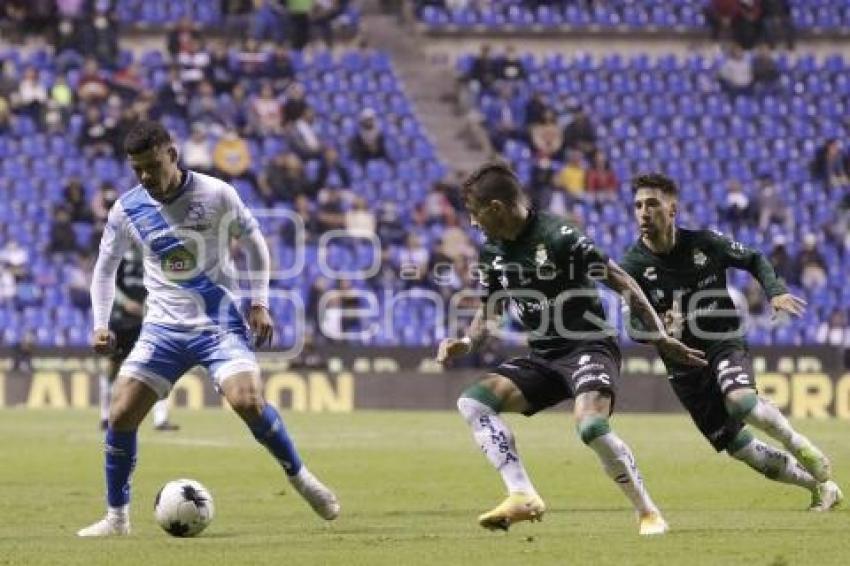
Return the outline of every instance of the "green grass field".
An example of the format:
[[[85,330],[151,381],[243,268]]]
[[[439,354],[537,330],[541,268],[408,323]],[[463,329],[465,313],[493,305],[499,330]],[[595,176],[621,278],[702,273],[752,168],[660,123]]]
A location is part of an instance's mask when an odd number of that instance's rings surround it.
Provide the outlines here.
[[[74,531],[100,517],[103,511],[101,441],[94,412],[4,410],[0,416],[0,564],[199,564],[339,564],[343,565],[490,564],[813,565],[850,564],[850,510],[818,515],[805,512],[809,495],[797,489],[763,480],[743,465],[713,453],[684,416],[616,416],[613,425],[632,446],[657,503],[661,506],[673,530],[666,537],[639,539],[634,518],[621,494],[602,472],[595,458],[573,434],[571,418],[561,413],[511,419],[529,470],[550,509],[542,523],[517,525],[508,533],[490,533],[477,527],[476,515],[502,500],[501,481],[475,447],[462,420],[452,413],[284,414],[306,461],[340,496],[344,512],[335,523],[325,524],[290,490],[272,459],[256,445],[234,415],[221,411],[177,412],[174,419],[184,426],[179,433],[154,433],[145,422],[134,485],[133,536],[121,539],[79,540]],[[159,530],[152,517],[153,496],[164,482],[180,477],[195,478],[208,486],[215,497],[216,519],[197,539],[174,539]],[[805,422],[797,423],[832,456],[839,482],[850,478],[850,422]]]

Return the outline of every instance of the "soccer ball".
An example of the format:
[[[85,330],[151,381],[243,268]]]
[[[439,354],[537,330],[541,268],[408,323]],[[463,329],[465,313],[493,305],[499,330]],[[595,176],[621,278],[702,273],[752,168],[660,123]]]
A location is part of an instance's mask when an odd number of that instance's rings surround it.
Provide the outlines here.
[[[209,525],[214,515],[214,506],[211,494],[203,485],[196,481],[189,479],[179,479],[166,483],[156,496],[154,508],[155,519],[162,529],[172,536],[179,537],[193,537],[200,533]]]

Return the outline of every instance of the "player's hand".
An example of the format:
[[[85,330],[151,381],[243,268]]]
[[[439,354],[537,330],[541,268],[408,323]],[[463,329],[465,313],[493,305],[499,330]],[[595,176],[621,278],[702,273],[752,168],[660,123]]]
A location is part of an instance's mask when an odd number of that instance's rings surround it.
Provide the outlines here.
[[[471,350],[471,346],[466,340],[451,338],[446,338],[441,341],[438,348],[438,352],[436,358],[437,362],[442,363],[451,358],[468,354]]]
[[[662,317],[663,324],[668,335],[677,338],[681,338],[685,320],[681,308],[681,304],[679,300],[675,300],[673,303],[672,308],[665,312]]]
[[[793,316],[799,317],[802,316],[805,311],[807,303],[804,299],[793,295],[789,293],[785,293],[773,297],[770,302],[772,307],[777,313],[781,312],[785,312]]]
[[[704,367],[708,365],[703,351],[691,348],[687,346],[677,339],[670,336],[666,336],[655,344],[659,352],[666,358],[682,364],[698,367]]]
[[[255,336],[255,347],[261,347],[265,344],[271,345],[274,333],[274,327],[268,310],[265,306],[259,305],[252,305],[248,315],[248,323]]]
[[[94,329],[92,340],[92,348],[99,354],[110,354],[114,350],[115,344],[114,335],[106,328]]]

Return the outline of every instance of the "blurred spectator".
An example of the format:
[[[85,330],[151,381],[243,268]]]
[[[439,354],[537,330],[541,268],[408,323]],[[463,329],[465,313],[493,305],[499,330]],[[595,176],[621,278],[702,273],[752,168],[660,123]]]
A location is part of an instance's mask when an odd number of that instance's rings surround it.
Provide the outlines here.
[[[99,188],[92,202],[91,210],[95,221],[106,221],[109,211],[116,201],[118,197],[118,191],[110,182],[104,181]]]
[[[6,305],[11,303],[17,294],[17,286],[15,278],[12,273],[4,263],[0,260],[0,305]]]
[[[457,216],[451,216],[447,221],[441,236],[442,252],[450,261],[455,262],[465,259],[472,259],[475,255],[475,249],[466,231],[461,227]]]
[[[259,93],[255,96],[251,102],[250,124],[252,133],[260,137],[275,135],[281,135],[283,132],[282,110],[281,105],[275,94],[271,84],[265,81],[261,87]]]
[[[739,0],[710,0],[704,9],[705,18],[711,32],[711,36],[714,41],[718,40],[723,36],[731,34],[732,27],[732,23],[740,11]]]
[[[548,109],[543,112],[542,122],[530,126],[530,135],[535,155],[552,158],[557,158],[563,148],[564,142],[564,132],[557,123],[554,111]]]
[[[213,151],[213,162],[215,173],[229,182],[235,179],[244,179],[256,187],[256,178],[251,170],[252,164],[252,159],[247,142],[234,130],[228,130],[217,142]]]
[[[332,48],[334,43],[334,21],[345,12],[351,0],[316,0],[312,16],[312,24],[317,33],[322,39],[326,47]]]
[[[759,216],[759,229],[764,232],[770,224],[776,222],[781,223],[787,233],[789,234],[793,233],[795,225],[795,217],[793,211],[788,205],[780,189],[769,175],[762,175],[759,179],[758,184],[757,199],[756,199]]]
[[[587,195],[596,199],[603,199],[607,200],[616,197],[619,182],[617,176],[611,168],[607,158],[604,152],[600,150],[596,150],[593,154],[592,166],[587,173]]]
[[[544,122],[544,115],[549,108],[545,101],[541,92],[535,90],[525,107],[525,115],[527,124],[530,126]],[[557,122],[557,114],[555,117]]]
[[[399,251],[398,260],[398,270],[406,288],[421,286],[425,284],[429,275],[428,270],[430,262],[430,253],[428,249],[422,242],[418,234],[414,232],[410,232],[407,236],[404,247]]]
[[[70,114],[73,107],[74,99],[74,95],[64,75],[58,74],[50,90],[50,104],[54,105],[62,113],[63,118],[67,118]]]
[[[431,189],[427,195],[424,202],[425,211],[428,225],[440,224],[444,223],[449,216],[453,216],[454,210],[446,194],[447,186],[441,182],[437,182]]]
[[[13,277],[15,281],[22,281],[29,278],[29,273],[28,264],[30,260],[28,251],[23,248],[15,237],[9,237],[2,248],[0,248],[0,263],[5,267],[5,271]]]
[[[573,150],[569,152],[568,161],[558,173],[555,179],[554,184],[565,191],[569,197],[568,201],[579,199],[583,196],[586,188],[586,173],[581,153],[577,150]]]
[[[306,47],[310,40],[311,24],[310,16],[313,9],[314,0],[287,0],[288,4],[289,22],[289,30],[291,34],[291,40],[293,49],[300,51]]]
[[[12,350],[12,371],[27,374],[32,373],[34,369],[32,362],[35,346],[35,337],[31,329],[24,332],[19,342],[15,344]]]
[[[741,183],[735,179],[728,182],[726,199],[724,205],[720,208],[721,217],[727,219],[736,224],[752,222],[757,216],[757,212],[751,202],[749,197],[743,190]]]
[[[55,209],[50,232],[49,242],[47,248],[47,253],[62,253],[75,252],[78,248],[76,240],[76,235],[72,225],[71,218],[67,208],[60,206]]]
[[[191,98],[188,108],[188,119],[194,126],[198,126],[207,133],[215,136],[219,136],[223,134],[227,125],[225,117],[222,116],[220,103],[216,97],[213,85],[208,81],[202,81],[199,86],[196,94]]]
[[[211,61],[211,55],[201,40],[196,40],[188,43],[185,49],[178,54],[176,61],[180,68],[180,79],[192,93],[197,85],[206,78]]]
[[[85,190],[81,181],[79,178],[71,178],[65,188],[64,193],[64,204],[69,211],[72,222],[86,222],[91,223],[94,219],[89,203],[86,199]]]
[[[90,289],[91,285],[91,276],[94,263],[92,256],[84,255],[79,255],[74,263],[67,266],[65,276],[68,286],[71,304],[82,311],[88,311],[91,307]]]
[[[761,37],[762,31],[762,25],[761,0],[738,0],[739,8],[737,13],[732,22],[732,34],[733,40],[745,50],[749,50],[754,47]]]
[[[817,179],[825,183],[830,188],[845,186],[850,184],[850,172],[848,172],[848,163],[842,151],[842,143],[838,140],[833,138],[826,141],[817,151],[811,166],[812,175]]]
[[[283,45],[277,45],[274,50],[271,56],[266,62],[264,76],[271,80],[276,91],[281,92],[295,79],[295,71],[289,50]]]
[[[290,203],[299,195],[303,194],[312,200],[316,195],[315,186],[307,179],[302,161],[293,153],[281,152],[266,165],[258,179],[260,194],[266,204],[271,207],[274,203],[283,202]]]
[[[89,48],[87,52],[94,56],[102,64],[111,68],[114,64],[118,55],[118,25],[111,13],[108,6],[101,7],[95,2],[95,12],[89,29],[90,37],[86,43]]]
[[[14,62],[11,58],[0,63],[2,66],[2,72],[0,72],[0,97],[6,98],[8,102],[19,88],[19,84],[16,67]]]
[[[848,322],[846,311],[841,308],[837,308],[832,311],[827,321],[822,322],[817,329],[816,337],[816,341],[821,344],[825,344],[841,348],[850,348],[850,325]]]
[[[516,49],[513,45],[509,45],[506,50],[506,54],[499,67],[499,79],[509,81],[520,81],[525,79],[527,75],[525,68],[516,51]]]
[[[529,183],[530,195],[534,205],[540,208],[547,208],[549,203],[555,170],[555,164],[549,157],[540,157],[535,160],[533,164]]]
[[[794,262],[786,246],[786,237],[783,235],[778,235],[773,238],[773,247],[768,256],[770,262],[778,276],[788,284],[795,284],[799,283],[799,279]]]
[[[10,104],[8,102],[4,97],[0,96],[0,134],[4,134],[9,131],[12,125],[12,116]]]
[[[343,163],[340,159],[338,151],[333,146],[327,146],[324,150],[317,175],[316,185],[320,188],[328,186],[344,188],[351,188],[351,177],[347,167]]]
[[[97,59],[90,57],[85,61],[76,90],[78,99],[84,104],[90,104],[94,105],[102,103],[108,98],[110,91],[109,85],[101,69]]]
[[[212,85],[216,95],[230,92],[236,83],[237,79],[233,71],[230,66],[230,59],[226,43],[218,42],[213,44],[209,65],[206,68],[206,78]]]
[[[235,83],[229,97],[225,95],[219,103],[219,114],[226,127],[234,129],[241,132],[247,128],[248,120],[248,111],[250,104],[247,91],[244,85],[240,83]]]
[[[402,222],[398,210],[396,202],[386,201],[381,203],[380,208],[377,231],[382,246],[385,247],[392,245],[401,245],[405,238],[407,233],[406,228]]]
[[[360,115],[358,125],[358,129],[350,141],[350,150],[353,158],[365,165],[369,161],[375,159],[388,159],[386,151],[383,131],[377,122],[376,112],[370,108],[365,108]]]
[[[809,290],[816,290],[824,287],[827,283],[827,264],[823,257],[817,248],[817,237],[811,233],[804,235],[803,246],[796,259],[797,271],[800,275],[800,281],[803,287]]]
[[[189,16],[184,16],[178,21],[173,30],[168,33],[167,40],[167,48],[172,60],[176,60],[181,53],[191,52],[195,44],[200,38],[200,34],[199,30]]]
[[[499,62],[492,56],[492,50],[489,44],[482,44],[479,56],[474,59],[468,74],[466,78],[470,83],[471,88],[477,92],[483,90],[490,90],[494,83],[500,76]]]
[[[734,95],[750,93],[754,82],[754,73],[752,59],[740,46],[734,44],[729,46],[726,56],[720,66],[718,73],[718,77],[721,85],[726,92]]]
[[[301,118],[308,106],[306,99],[306,90],[301,83],[294,82],[286,89],[286,99],[284,105],[284,119],[286,123],[291,123],[296,121]]]
[[[325,232],[331,230],[336,230],[345,228],[346,221],[345,210],[344,195],[339,189],[329,188],[323,188],[318,195],[318,220],[320,232]]]
[[[27,67],[21,80],[16,93],[11,99],[13,109],[18,113],[25,114],[38,124],[42,124],[42,115],[48,99],[47,91],[43,84],[41,83],[38,70],[34,67]]]
[[[244,77],[255,78],[259,78],[263,73],[266,63],[267,55],[261,48],[258,42],[253,38],[249,37],[244,40],[241,50],[237,53],[238,70],[238,74]]]
[[[753,80],[756,84],[771,85],[775,83],[780,77],[780,73],[779,68],[769,48],[765,45],[760,45],[756,49],[752,59]]]
[[[796,32],[792,18],[791,7],[789,0],[762,0],[762,8],[763,32],[765,40],[772,50],[779,42],[784,41],[789,50],[793,50],[795,45],[796,36]]]
[[[597,137],[595,127],[589,116],[581,106],[575,109],[572,120],[566,127],[564,133],[566,147],[569,149],[576,149],[580,151],[589,158],[595,149]]]
[[[287,138],[294,151],[303,159],[307,160],[317,158],[321,156],[323,152],[323,148],[321,142],[315,129],[315,113],[313,108],[307,107],[301,117],[292,124],[287,127]]]
[[[213,150],[212,145],[202,125],[196,123],[192,125],[190,137],[183,142],[180,152],[184,166],[192,170],[205,174],[212,174],[214,169],[213,164]]]
[[[283,0],[255,0],[250,32],[252,37],[258,40],[270,40],[276,43],[283,41],[285,37],[284,31],[287,25],[286,18],[286,11]]]
[[[487,106],[485,110],[488,133],[493,144],[500,152],[508,139],[521,139],[527,141],[526,129],[522,127],[520,115],[515,105],[515,101],[512,96],[512,87],[508,84],[503,83],[498,88],[498,96],[493,103]]]
[[[113,156],[112,133],[108,129],[100,110],[97,106],[90,106],[86,109],[85,118],[80,137],[78,141],[79,146],[88,157],[107,156]]]
[[[315,242],[320,233],[320,229],[314,209],[313,204],[309,197],[304,193],[295,195],[293,206],[293,211],[302,219],[304,230],[303,235],[305,244],[311,244]],[[282,242],[288,246],[295,246],[300,244],[297,241],[297,228],[294,222],[287,221],[282,224],[280,234]]]
[[[172,66],[169,70],[168,75],[168,79],[161,85],[157,94],[157,107],[160,112],[165,115],[173,115],[185,119],[187,115],[187,110],[189,99],[189,94],[181,79],[178,67]]]
[[[369,209],[368,202],[363,198],[358,196],[353,199],[352,206],[346,213],[345,223],[346,230],[353,234],[369,236],[376,234],[376,218],[374,212]]]

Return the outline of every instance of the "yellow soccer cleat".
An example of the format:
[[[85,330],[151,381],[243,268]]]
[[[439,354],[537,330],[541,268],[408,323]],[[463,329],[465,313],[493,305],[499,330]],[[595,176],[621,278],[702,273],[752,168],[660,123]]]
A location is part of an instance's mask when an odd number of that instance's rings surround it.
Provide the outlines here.
[[[665,534],[669,530],[669,526],[658,511],[653,511],[639,516],[639,534],[642,536],[652,536]]]
[[[545,510],[545,502],[536,494],[529,494],[521,492],[513,492],[499,505],[490,511],[479,516],[478,521],[482,527],[492,530],[500,529],[507,531],[512,524],[521,521],[541,521]]]

